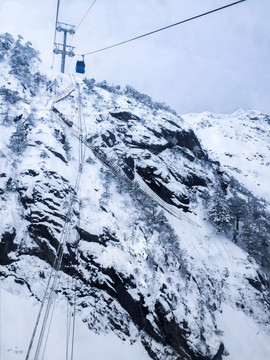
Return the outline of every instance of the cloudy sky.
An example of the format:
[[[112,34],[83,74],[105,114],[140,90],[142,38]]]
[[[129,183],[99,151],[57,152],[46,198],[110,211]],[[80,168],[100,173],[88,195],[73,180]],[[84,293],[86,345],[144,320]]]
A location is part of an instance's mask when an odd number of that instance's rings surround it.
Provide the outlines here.
[[[110,50],[86,57],[86,76],[101,81],[105,79],[109,82],[123,86],[128,84],[149,95],[156,100],[165,102],[180,113],[207,111],[229,113],[241,108],[246,109],[257,109],[270,114],[270,19],[270,0],[248,0],[242,3],[210,15]],[[86,53],[139,35],[233,2],[233,0],[97,0],[92,9],[79,27],[72,41],[76,54]],[[40,51],[44,68],[51,68],[55,19],[57,0],[0,0],[0,33],[9,32],[14,36],[21,35]],[[75,25],[79,23],[94,0],[60,0],[59,21]],[[69,72],[74,73],[75,57],[68,68]],[[60,68],[58,54],[55,58],[55,71]],[[57,41],[61,41],[62,34],[58,33]]]

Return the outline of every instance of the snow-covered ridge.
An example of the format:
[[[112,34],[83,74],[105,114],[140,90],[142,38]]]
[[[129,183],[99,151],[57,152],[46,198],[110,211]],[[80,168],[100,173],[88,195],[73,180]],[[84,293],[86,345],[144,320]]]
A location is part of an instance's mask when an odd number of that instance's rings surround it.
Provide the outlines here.
[[[189,126],[193,128],[197,135],[201,140],[204,148],[208,150],[212,157],[219,161],[227,172],[231,174],[235,177],[257,196],[260,196],[270,202],[270,192],[269,188],[270,168],[270,116],[254,110],[249,111],[239,110],[232,114],[215,114],[207,113],[182,115]]]
[[[1,37],[0,48],[5,44],[5,55],[1,57],[0,98],[1,108],[0,147],[0,275],[4,302],[1,308],[9,315],[18,302],[29,315],[29,329],[24,323],[25,319],[18,314],[22,327],[11,324],[8,316],[3,317],[9,334],[16,330],[17,337],[4,336],[1,349],[5,360],[25,359],[40,302],[43,296],[61,239],[65,239],[59,272],[56,313],[58,334],[63,334],[65,329],[63,308],[74,301],[72,279],[77,278],[77,318],[78,335],[75,339],[75,355],[84,360],[89,359],[89,351],[101,359],[124,359],[128,352],[131,359],[187,360],[230,359],[260,360],[269,357],[269,311],[266,254],[257,253],[260,239],[260,250],[267,240],[262,233],[245,243],[245,233],[234,232],[236,225],[246,230],[248,225],[240,212],[231,214],[230,203],[242,200],[244,208],[256,202],[261,228],[267,225],[267,216],[261,203],[233,181],[209,155],[196,136],[180,117],[160,106],[156,108],[135,93],[135,97],[122,91],[96,86],[91,82],[74,79],[67,75],[38,75],[34,63],[22,77],[20,71],[13,73],[11,58],[16,45],[23,55],[24,46],[10,40],[6,44]],[[56,343],[50,336],[44,359],[65,358],[65,336],[58,335],[64,349],[55,351]],[[102,338],[111,345],[106,353],[99,351],[98,339]],[[191,221],[182,220],[167,211],[164,202]],[[149,189],[147,196],[135,180],[139,177]],[[220,219],[212,217],[213,213],[221,215],[225,208],[228,212]],[[230,212],[231,228],[227,225],[227,216]],[[247,248],[252,257],[237,245]],[[88,325],[90,331],[83,327],[82,321]],[[238,243],[231,242],[233,234]]]

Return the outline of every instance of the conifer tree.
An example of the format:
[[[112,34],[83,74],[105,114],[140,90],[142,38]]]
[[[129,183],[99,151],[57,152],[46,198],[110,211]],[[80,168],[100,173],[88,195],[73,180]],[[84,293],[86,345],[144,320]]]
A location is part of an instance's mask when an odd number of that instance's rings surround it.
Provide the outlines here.
[[[25,126],[22,122],[23,121],[19,121],[16,127],[16,128],[15,132],[12,135],[11,134],[9,147],[18,155],[19,155],[24,151],[27,146],[27,132]]]
[[[212,204],[213,204],[210,210],[209,217],[212,222],[215,223],[218,229],[218,232],[225,231],[229,229],[232,218],[231,217],[229,207],[223,192],[221,190],[217,190],[214,194],[213,198],[212,199]]]
[[[234,225],[233,234],[233,239],[235,243],[238,241],[238,237],[240,229],[240,222],[243,222],[245,218],[247,215],[247,205],[244,199],[235,196],[233,197],[232,197],[228,200],[228,204],[232,221],[233,227]]]

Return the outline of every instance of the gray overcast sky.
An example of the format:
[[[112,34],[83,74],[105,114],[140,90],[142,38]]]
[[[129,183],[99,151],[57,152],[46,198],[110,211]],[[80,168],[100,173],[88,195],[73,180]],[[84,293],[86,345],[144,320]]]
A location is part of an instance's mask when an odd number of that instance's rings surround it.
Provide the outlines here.
[[[165,102],[180,113],[208,111],[217,112],[232,112],[240,108],[249,109],[257,109],[270,114],[270,73],[269,69],[270,51],[270,0],[248,0],[235,6],[165,31],[86,58],[86,76],[101,81],[105,79],[109,82],[122,85],[128,84],[149,95],[155,100]],[[91,51],[170,24],[229,3],[234,0],[97,0],[91,11],[78,29],[73,39],[72,45],[76,46],[75,53],[79,54]],[[31,41],[34,47],[40,51],[44,68],[50,68],[52,61],[52,55],[55,18],[57,0],[0,0],[0,33],[9,32],[14,36],[21,34],[25,40]],[[60,5],[59,21],[76,25],[80,22],[93,0],[61,0]],[[55,68],[59,68],[60,55],[55,57]],[[73,74],[76,57],[72,61],[69,70]],[[61,41],[62,34],[58,33],[57,41]]]

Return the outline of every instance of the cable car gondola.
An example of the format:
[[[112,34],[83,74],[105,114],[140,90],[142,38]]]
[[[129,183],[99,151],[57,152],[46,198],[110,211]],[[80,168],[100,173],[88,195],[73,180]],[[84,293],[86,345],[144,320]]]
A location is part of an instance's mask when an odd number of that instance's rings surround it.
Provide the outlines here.
[[[83,60],[78,60],[76,63],[76,73],[80,73],[84,74],[85,72],[85,65],[84,58],[83,56]]]

